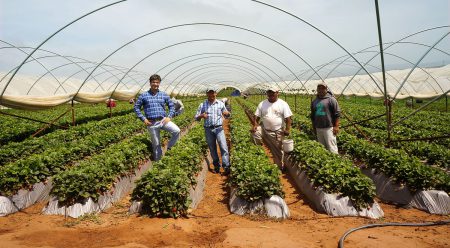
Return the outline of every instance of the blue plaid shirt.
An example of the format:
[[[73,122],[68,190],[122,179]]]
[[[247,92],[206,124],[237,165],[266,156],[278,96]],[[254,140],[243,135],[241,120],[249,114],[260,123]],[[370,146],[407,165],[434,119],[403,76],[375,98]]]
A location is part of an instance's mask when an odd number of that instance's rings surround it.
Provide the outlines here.
[[[170,98],[167,94],[163,92],[158,90],[157,94],[153,94],[150,89],[149,91],[145,92],[139,96],[134,106],[134,110],[138,118],[140,118],[143,122],[146,118],[149,119],[158,119],[166,117],[165,103],[169,108],[169,113],[167,117],[172,118],[175,112],[174,110],[174,106]],[[141,106],[143,105],[145,116],[141,113]]]
[[[227,110],[224,103],[220,101],[216,100],[211,104],[208,100],[205,100],[204,102],[200,104],[196,113],[195,118],[197,119],[199,115],[206,112],[208,116],[205,120],[204,123],[204,127],[206,127],[221,126],[223,122],[222,117],[223,112]]]

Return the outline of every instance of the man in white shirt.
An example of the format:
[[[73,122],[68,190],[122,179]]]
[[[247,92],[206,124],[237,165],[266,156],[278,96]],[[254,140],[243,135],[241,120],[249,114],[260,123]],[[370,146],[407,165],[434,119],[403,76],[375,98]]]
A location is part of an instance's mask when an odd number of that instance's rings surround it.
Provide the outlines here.
[[[253,125],[252,130],[254,142],[257,144],[262,144],[263,137],[267,140],[272,152],[280,158],[281,158],[281,168],[284,172],[284,153],[282,149],[282,142],[285,136],[289,136],[292,122],[292,113],[288,104],[283,100],[278,98],[279,92],[277,88],[272,86],[266,91],[267,95],[267,99],[259,103],[259,104],[255,112],[255,118],[253,121]],[[259,123],[262,118],[262,126],[259,126]]]

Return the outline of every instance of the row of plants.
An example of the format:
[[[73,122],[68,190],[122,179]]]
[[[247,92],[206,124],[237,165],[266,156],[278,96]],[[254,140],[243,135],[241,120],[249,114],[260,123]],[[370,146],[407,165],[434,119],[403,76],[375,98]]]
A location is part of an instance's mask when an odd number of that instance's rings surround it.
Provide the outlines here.
[[[376,193],[374,183],[357,168],[353,166],[353,162],[351,160],[329,152],[318,142],[310,140],[311,136],[309,136],[304,132],[299,132],[298,129],[305,130],[310,129],[310,125],[307,125],[306,120],[300,122],[298,117],[294,115],[293,129],[289,137],[293,139],[295,144],[294,149],[289,155],[292,162],[298,166],[303,171],[304,171],[315,187],[320,187],[325,193],[334,193],[349,197],[355,208],[359,210],[369,206],[375,201],[373,199]],[[254,102],[247,105],[253,104],[254,108]]]
[[[11,163],[6,164],[0,168],[0,195],[12,195],[22,188],[28,188],[36,183],[45,181],[47,178],[57,174],[71,166],[76,165],[78,160],[82,159],[87,156],[91,156],[110,145],[139,131],[143,130],[142,122],[136,118],[130,117],[129,121],[118,125],[111,125],[106,129],[95,131],[85,136],[81,139],[65,143],[60,143],[60,146],[49,149],[41,153],[32,155],[15,161]],[[99,122],[109,121],[106,119]]]
[[[201,169],[200,165],[206,154],[207,146],[204,136],[204,132],[201,125],[195,125],[190,131],[178,141],[176,145],[169,151],[165,155],[160,161],[153,163],[153,166],[137,181],[135,189],[133,190],[131,200],[141,202],[142,204],[142,213],[152,216],[172,217],[185,216],[190,205],[189,192],[190,188],[196,185],[195,177]]]
[[[400,149],[387,148],[380,144],[373,143],[342,130],[337,137],[339,150],[352,157],[358,163],[364,163],[367,167],[376,169],[383,172],[388,176],[392,178],[398,183],[407,185],[412,191],[434,189],[442,190],[446,192],[450,192],[450,176],[440,169],[425,165],[416,157],[411,155]],[[301,115],[295,115],[293,125],[305,132],[312,138],[313,134],[309,119]]]
[[[100,153],[95,155],[80,162],[77,166],[69,168],[53,177],[53,188],[51,194],[58,197],[59,203],[68,206],[77,202],[81,202],[90,197],[96,202],[99,196],[111,189],[115,180],[120,177],[134,172],[136,168],[149,158],[152,149],[148,134],[146,132],[112,145],[105,149]],[[174,120],[181,129],[187,128],[192,122],[192,116],[195,112],[194,104],[187,104],[185,108],[186,113],[176,117]]]
[[[52,182],[53,186],[50,194],[57,197],[60,205],[69,206],[86,199],[91,198],[95,201],[105,192],[111,189],[116,179],[121,176],[133,173],[135,169],[149,159],[151,152],[151,144],[148,138],[148,134],[145,133],[133,136],[118,143],[112,145],[102,151],[102,153],[95,155],[78,163],[76,167],[73,167],[52,177]]]
[[[375,186],[371,179],[364,175],[357,167],[353,166],[353,162],[346,158],[329,152],[319,143],[315,141],[309,140],[307,136],[294,129],[290,137],[294,140],[294,151],[289,154],[296,165],[297,164],[302,171],[304,171],[315,187],[320,187],[327,193],[334,193],[349,197],[356,209],[360,210],[369,206],[374,202],[374,198],[376,194]]]
[[[345,153],[362,162],[369,168],[374,168],[392,178],[398,183],[403,185],[404,183],[413,192],[420,190],[429,190],[431,189],[442,190],[450,194],[450,176],[442,170],[422,164],[420,160],[411,156],[402,150],[386,148],[377,144],[371,143],[365,140],[356,137],[345,132],[343,132],[339,135],[338,144],[339,146]]]
[[[430,165],[436,165],[447,170],[450,169],[450,150],[446,147],[436,144],[423,141],[410,141],[408,142],[393,142],[391,145],[392,148],[399,149],[404,151],[411,156],[415,156],[423,160]],[[365,127],[359,127],[370,140],[375,143],[383,144],[387,139],[387,133],[378,129],[374,129]],[[353,127],[348,127],[346,131],[360,138],[363,138],[362,134],[357,130]]]
[[[0,114],[0,136],[0,147],[12,141],[18,142],[27,138],[38,130],[46,125],[42,123],[6,115]],[[105,104],[75,104],[74,108],[75,110],[76,123],[80,124],[103,119],[109,117],[109,109],[105,107]],[[46,122],[50,122],[55,119],[60,115],[67,111],[70,107],[69,105],[61,105],[51,109],[36,111],[30,111],[10,109],[2,110],[3,112]],[[111,110],[114,116],[125,115],[132,112],[132,106],[127,102],[118,102],[117,106]],[[68,126],[72,124],[72,116],[70,111],[66,115],[57,120],[54,124],[61,126]],[[38,135],[43,135],[59,129],[58,127],[50,126]]]
[[[417,141],[396,142],[390,144],[390,147],[403,150],[412,156],[416,156],[421,159],[426,161],[426,163],[439,166],[443,168],[448,168],[450,159],[450,151],[447,146],[438,144],[438,142]],[[383,146],[387,146],[387,133],[381,129],[385,127],[382,117],[377,119],[357,126],[370,138],[370,140]],[[357,106],[353,103],[347,103],[343,108],[347,111],[359,113],[365,117],[374,116],[377,112],[373,112],[374,107],[369,105],[367,109],[365,109],[366,107]],[[301,117],[301,124],[305,128],[309,128],[311,122],[309,119],[309,108],[301,107],[296,114],[296,117]],[[391,137],[394,139],[401,139],[410,138],[410,135],[420,135],[412,137],[424,137],[425,133],[417,134],[421,131],[415,131],[407,136],[404,136],[401,130],[412,130],[404,127],[400,127],[395,129]],[[344,129],[345,130],[361,138],[365,137],[351,126]],[[298,101],[299,105],[303,106],[307,104],[304,98]],[[341,117],[341,124],[344,125],[350,123],[343,117]],[[291,106],[295,105],[292,98],[287,98],[290,105]],[[363,119],[363,116],[354,116],[354,120]],[[433,132],[427,131],[429,136],[437,136]],[[425,112],[422,114],[436,114],[436,112]],[[433,120],[435,124],[445,122]],[[300,118],[296,118],[297,122],[299,122]],[[426,121],[433,118],[428,117]],[[443,139],[439,142],[445,142]],[[375,122],[379,124],[372,124]],[[300,124],[294,123],[296,125]]]
[[[39,154],[46,150],[53,149],[61,146],[62,144],[82,139],[87,135],[102,130],[108,129],[112,126],[122,125],[122,123],[126,123],[135,118],[135,114],[133,113],[121,116],[117,116],[96,122],[89,122],[85,124],[74,126],[67,130],[63,130],[61,129],[40,137],[33,138],[33,137],[27,139],[20,142],[11,142],[1,147],[0,154],[0,166],[4,164],[9,163],[21,158],[22,159],[33,154]]]
[[[372,143],[341,130],[340,134],[337,137],[340,150],[352,157],[357,163],[364,163],[367,167],[376,169],[383,172],[388,176],[394,179],[397,183],[404,184],[412,191],[433,189],[442,190],[448,193],[450,192],[450,176],[440,169],[424,165],[417,157],[409,155],[405,151],[398,149],[387,148],[380,144]],[[306,112],[294,115],[293,126],[300,129],[304,132],[309,135],[310,139],[314,138],[310,122]]]
[[[263,148],[252,143],[251,136],[249,132],[250,128],[249,122],[243,108],[235,103],[233,110],[233,115],[230,126],[232,146],[231,147],[231,154],[230,158],[232,166],[228,184],[232,187],[236,188],[236,195],[250,202],[253,202],[262,199],[269,198],[274,195],[285,197],[280,180],[280,171],[277,165],[270,162]]]

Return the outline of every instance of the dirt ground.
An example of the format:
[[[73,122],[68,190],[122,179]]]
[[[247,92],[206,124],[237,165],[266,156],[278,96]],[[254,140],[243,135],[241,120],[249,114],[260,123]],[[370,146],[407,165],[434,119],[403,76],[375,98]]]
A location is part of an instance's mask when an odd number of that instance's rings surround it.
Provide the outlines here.
[[[290,208],[291,219],[279,221],[256,216],[238,216],[230,213],[228,207],[229,196],[226,185],[226,177],[208,172],[204,197],[197,208],[186,218],[172,219],[152,218],[134,215],[128,216],[129,198],[124,199],[109,209],[102,213],[85,217],[79,220],[57,216],[47,216],[39,213],[45,204],[37,204],[21,212],[0,218],[0,248],[39,247],[43,248],[58,247],[121,247],[134,248],[157,247],[337,247],[339,239],[348,229],[371,223],[400,222],[424,222],[449,219],[449,216],[440,216],[413,209],[405,209],[386,204],[380,204],[385,214],[384,219],[376,220],[354,217],[331,217],[314,211],[305,199],[295,188],[291,177],[283,174],[281,178],[286,195],[285,200]],[[366,229],[349,234],[345,242],[345,247],[450,247],[450,225],[426,227],[387,227]]]

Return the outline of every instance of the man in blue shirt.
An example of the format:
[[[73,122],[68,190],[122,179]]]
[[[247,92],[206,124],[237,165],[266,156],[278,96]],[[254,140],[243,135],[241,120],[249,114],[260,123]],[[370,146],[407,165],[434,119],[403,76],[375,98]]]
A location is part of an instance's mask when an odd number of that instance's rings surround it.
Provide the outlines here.
[[[196,113],[195,118],[197,120],[204,119],[204,126],[206,139],[213,161],[214,169],[213,173],[220,173],[220,163],[217,148],[217,143],[219,146],[222,158],[222,166],[224,169],[224,174],[228,175],[230,172],[229,156],[228,149],[224,132],[222,125],[223,123],[223,116],[228,117],[231,115],[227,110],[224,103],[216,99],[217,93],[215,89],[207,89],[207,95],[208,99],[201,103]]]
[[[134,110],[138,118],[142,120],[147,127],[150,135],[153,151],[153,157],[155,161],[160,160],[162,155],[160,131],[161,129],[166,131],[171,134],[167,149],[169,149],[174,145],[175,145],[180,135],[180,130],[178,126],[170,120],[175,114],[174,105],[167,94],[159,90],[159,86],[161,81],[161,76],[155,74],[150,77],[150,90],[140,95],[134,106]],[[166,115],[165,105],[167,105],[169,109],[169,113]],[[145,116],[142,114],[141,109],[142,105],[144,110]]]

